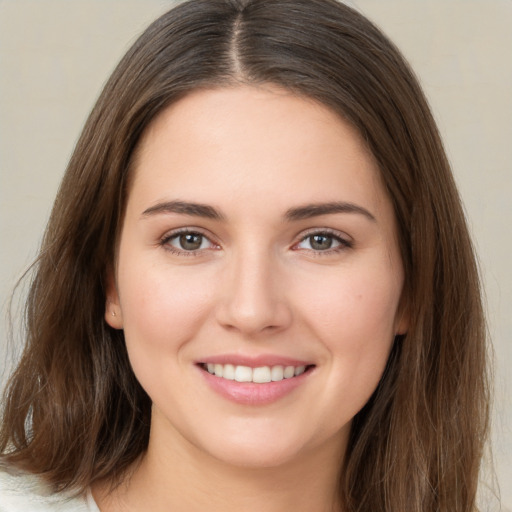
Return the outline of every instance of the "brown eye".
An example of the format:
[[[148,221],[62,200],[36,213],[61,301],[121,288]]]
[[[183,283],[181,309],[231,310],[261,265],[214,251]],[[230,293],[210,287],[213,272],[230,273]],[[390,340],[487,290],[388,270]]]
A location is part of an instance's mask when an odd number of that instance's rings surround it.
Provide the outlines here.
[[[326,250],[331,248],[333,244],[333,237],[328,235],[322,234],[316,234],[309,237],[310,241],[310,245],[312,249],[321,251]]]
[[[182,249],[190,251],[200,249],[203,241],[203,236],[199,234],[195,233],[188,234],[184,234],[180,235],[179,239],[179,243]]]
[[[351,242],[328,232],[319,232],[306,235],[296,247],[298,249],[305,249],[310,251],[325,252],[340,250],[351,247]]]
[[[210,248],[213,244],[205,236],[200,233],[194,232],[183,232],[169,237],[164,243],[179,251],[188,252],[192,252]]]

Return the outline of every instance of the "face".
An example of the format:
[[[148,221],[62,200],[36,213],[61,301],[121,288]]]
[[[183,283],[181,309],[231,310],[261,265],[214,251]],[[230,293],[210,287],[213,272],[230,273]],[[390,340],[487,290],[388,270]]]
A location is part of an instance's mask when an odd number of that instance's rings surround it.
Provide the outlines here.
[[[344,449],[352,418],[366,403],[380,380],[395,335],[407,329],[399,310],[403,278],[392,207],[382,185],[376,165],[355,132],[328,108],[269,85],[263,88],[241,87],[196,91],[168,108],[154,121],[141,140],[120,239],[115,274],[108,292],[106,318],[110,326],[123,329],[133,371],[153,402],[152,433],[193,446],[200,452],[232,464],[247,466],[277,466],[327,447],[330,454]]]

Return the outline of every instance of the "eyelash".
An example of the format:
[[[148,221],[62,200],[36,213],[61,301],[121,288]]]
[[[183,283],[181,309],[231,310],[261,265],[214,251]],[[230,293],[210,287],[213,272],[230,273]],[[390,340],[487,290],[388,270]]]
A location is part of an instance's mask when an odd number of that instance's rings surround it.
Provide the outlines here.
[[[179,249],[170,245],[171,241],[183,235],[198,235],[205,239],[209,241],[212,246],[218,247],[218,245],[211,241],[209,237],[198,229],[187,228],[183,228],[166,234],[160,241],[159,244],[161,246],[166,250],[173,254],[186,257],[193,256],[191,257],[199,256],[205,249],[191,250]]]
[[[315,236],[324,236],[330,238],[339,244],[338,246],[324,250],[306,249],[302,249],[309,252],[315,256],[327,256],[353,248],[353,242],[341,236],[339,232],[326,228],[318,230],[312,230],[303,235],[299,241],[292,246],[295,248],[300,244],[309,239]],[[300,250],[299,248],[294,250]]]
[[[303,249],[317,256],[323,256],[330,255],[344,251],[353,247],[353,242],[344,238],[336,231],[326,228],[319,230],[312,230],[303,235],[298,242],[294,243],[292,247],[293,250],[299,250],[298,245],[315,236],[324,236],[330,238],[339,244],[333,248],[329,248],[325,250]],[[200,256],[204,251],[209,249],[203,249],[191,250],[179,249],[170,245],[171,241],[183,235],[197,235],[208,241],[214,248],[218,248],[218,245],[211,241],[209,237],[198,229],[185,228],[168,233],[162,237],[158,244],[173,254],[181,256]]]

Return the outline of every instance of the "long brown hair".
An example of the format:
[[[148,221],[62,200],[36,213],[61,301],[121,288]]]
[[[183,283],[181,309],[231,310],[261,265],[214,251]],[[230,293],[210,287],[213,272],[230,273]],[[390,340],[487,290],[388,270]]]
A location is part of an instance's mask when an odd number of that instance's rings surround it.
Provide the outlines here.
[[[272,83],[327,105],[358,130],[378,163],[397,218],[405,277],[405,303],[410,320],[408,334],[396,338],[384,376],[373,396],[354,420],[339,487],[346,511],[473,512],[479,469],[488,423],[488,395],[484,325],[477,268],[461,205],[436,126],[418,82],[397,49],[373,24],[352,9],[334,0],[193,0],[180,5],[154,22],[128,51],[106,85],[83,130],[59,190],[37,262],[26,308],[27,346],[6,390],[0,445],[4,461],[42,475],[58,489],[70,487],[81,491],[97,479],[116,479],[147,449],[151,403],[130,369],[122,332],[111,329],[104,321],[106,274],[113,261],[126,199],[131,160],[141,135],[158,113],[193,89],[237,84]]]

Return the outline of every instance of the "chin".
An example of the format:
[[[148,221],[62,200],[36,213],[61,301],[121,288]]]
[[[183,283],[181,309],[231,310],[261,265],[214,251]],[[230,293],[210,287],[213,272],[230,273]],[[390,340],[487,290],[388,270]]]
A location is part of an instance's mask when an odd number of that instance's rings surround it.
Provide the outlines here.
[[[246,429],[222,429],[215,435],[196,446],[220,462],[234,467],[258,470],[259,469],[281,468],[290,464],[296,465],[301,460],[311,460],[311,455],[322,451],[321,446],[329,447],[329,451],[336,450],[335,445],[340,448],[345,446],[344,437],[341,432],[325,438],[317,432],[294,432],[290,429],[290,425],[276,425],[269,422],[264,426],[259,424],[259,428]]]
[[[255,470],[277,468],[285,466],[300,458],[301,450],[296,447],[286,446],[277,446],[274,442],[254,444],[249,442],[245,444],[239,444],[227,446],[221,451],[217,449],[210,454],[221,462],[228,465],[238,468],[251,469]]]

